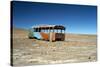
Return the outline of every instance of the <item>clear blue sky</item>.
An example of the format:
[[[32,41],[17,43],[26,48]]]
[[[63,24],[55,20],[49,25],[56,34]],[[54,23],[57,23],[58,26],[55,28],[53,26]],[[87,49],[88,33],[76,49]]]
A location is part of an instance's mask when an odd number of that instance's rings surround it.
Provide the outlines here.
[[[29,2],[13,1],[13,24],[15,27],[22,28],[29,28],[34,25],[39,24],[63,24],[66,28],[66,32],[71,33],[75,33],[90,34],[96,34],[97,32],[97,7],[95,6],[79,5],[63,4],[55,4],[43,3]]]

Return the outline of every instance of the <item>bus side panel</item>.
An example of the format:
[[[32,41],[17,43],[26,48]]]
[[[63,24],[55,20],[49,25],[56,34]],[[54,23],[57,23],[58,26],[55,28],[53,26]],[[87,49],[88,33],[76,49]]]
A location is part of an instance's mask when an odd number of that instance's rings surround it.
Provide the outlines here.
[[[34,32],[34,38],[38,39],[42,39],[42,37],[40,33],[41,32]]]
[[[50,36],[49,40],[51,41],[55,41],[55,33],[51,32],[50,31],[50,35],[49,38]]]
[[[55,39],[58,41],[64,41],[65,39],[65,34],[61,33],[56,33],[55,35]]]
[[[49,34],[48,33],[40,32],[41,35],[44,40],[49,40]]]

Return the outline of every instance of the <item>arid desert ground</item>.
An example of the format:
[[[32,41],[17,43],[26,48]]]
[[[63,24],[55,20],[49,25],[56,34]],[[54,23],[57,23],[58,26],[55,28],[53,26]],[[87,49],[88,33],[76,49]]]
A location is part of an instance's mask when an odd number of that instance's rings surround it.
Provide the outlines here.
[[[66,33],[66,40],[64,41],[60,41],[52,42],[41,40],[32,39],[28,39],[28,31],[23,29],[13,29],[13,33],[12,36],[13,34],[12,42],[13,42],[12,46],[11,50],[12,48],[12,57],[11,57],[13,61],[12,65],[13,64],[15,66],[33,65],[50,64],[66,63],[85,62],[93,62],[97,60],[97,35],[88,35],[84,34],[86,35],[80,34],[72,34]]]

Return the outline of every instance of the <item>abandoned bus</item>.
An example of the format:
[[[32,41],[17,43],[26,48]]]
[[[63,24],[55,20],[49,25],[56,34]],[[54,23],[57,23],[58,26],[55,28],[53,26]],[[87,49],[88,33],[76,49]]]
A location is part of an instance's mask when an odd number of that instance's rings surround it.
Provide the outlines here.
[[[64,41],[65,39],[65,27],[61,25],[42,25],[38,26],[33,26],[31,32],[29,36],[29,38],[33,38],[45,40],[52,41]]]

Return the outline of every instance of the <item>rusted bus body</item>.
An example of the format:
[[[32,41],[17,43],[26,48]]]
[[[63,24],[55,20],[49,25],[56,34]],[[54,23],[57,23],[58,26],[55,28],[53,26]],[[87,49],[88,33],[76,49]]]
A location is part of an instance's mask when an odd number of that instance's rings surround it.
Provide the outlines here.
[[[44,26],[36,26],[32,27],[34,35],[33,36],[34,38],[46,40],[51,41],[64,41],[65,39],[65,27],[60,25],[44,25],[46,26],[42,25]],[[36,35],[37,35],[37,36],[36,37]]]
[[[65,39],[65,34],[63,33],[55,33],[55,40],[57,40],[64,41]]]

